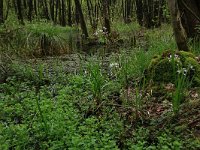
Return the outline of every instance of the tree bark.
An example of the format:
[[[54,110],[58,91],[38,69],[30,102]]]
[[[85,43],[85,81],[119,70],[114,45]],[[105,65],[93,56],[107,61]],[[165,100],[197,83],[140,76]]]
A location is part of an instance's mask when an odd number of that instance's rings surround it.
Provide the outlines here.
[[[54,15],[55,11],[54,13],[55,10],[55,8],[54,4],[55,6],[54,0],[50,0],[50,9],[51,19],[54,23],[55,21]]]
[[[17,13],[18,11],[17,16],[18,14],[18,19],[20,22],[20,24],[24,25],[25,24],[23,19],[22,6],[21,0],[17,0]]]
[[[37,16],[38,15],[37,6],[37,0],[34,0],[34,5],[33,3],[34,7],[35,15]]]
[[[143,24],[143,4],[141,0],[136,0],[136,12],[137,20],[140,26],[144,25]]]
[[[159,27],[161,25],[162,17],[162,11],[164,3],[162,1],[164,0],[137,0],[135,1],[136,7],[136,12],[138,23],[142,26],[147,27],[145,28],[150,28]]]
[[[62,8],[61,10],[62,10],[61,24],[62,26],[66,26],[66,5],[65,0],[62,0],[62,6],[61,4]]]
[[[107,0],[103,0],[102,4],[103,2],[102,6],[103,4],[103,12],[104,24],[105,30],[104,28],[105,31],[103,32],[107,32],[108,35],[111,31],[110,23],[109,14],[109,8],[108,1]]]
[[[44,15],[48,21],[49,20],[50,20],[49,12],[48,7],[47,0],[44,0],[42,4],[43,4],[43,10],[44,8],[43,12],[44,10]]]
[[[67,0],[68,12],[68,25],[71,26],[72,26],[72,10],[71,9],[72,5],[72,1],[71,0]]]
[[[184,28],[187,34],[187,37],[192,38],[198,35],[197,34],[196,26],[200,24],[200,8],[199,4],[200,4],[199,0],[189,0],[191,1],[185,0],[181,0],[183,1],[177,1],[179,10],[181,14],[181,21]]]
[[[172,24],[175,37],[176,42],[179,50],[189,51],[189,49],[187,43],[187,36],[185,30],[182,25],[181,18],[181,14],[178,7],[178,0],[168,0],[169,9],[171,14]]]
[[[4,23],[4,19],[3,14],[4,16],[3,9],[3,0],[0,0],[0,24]]]
[[[76,10],[78,11],[80,20],[81,27],[84,37],[87,38],[89,37],[86,25],[84,17],[82,10],[82,8],[79,0],[75,0]]]
[[[29,9],[28,14],[28,20],[31,21],[32,21],[32,17],[33,7],[33,2],[34,1],[30,0],[28,2]]]
[[[132,4],[132,0],[125,0],[124,5],[125,5],[124,8],[124,13],[123,17],[124,15],[123,19],[124,17],[124,22],[126,23],[130,23],[131,21],[132,11],[133,5]]]

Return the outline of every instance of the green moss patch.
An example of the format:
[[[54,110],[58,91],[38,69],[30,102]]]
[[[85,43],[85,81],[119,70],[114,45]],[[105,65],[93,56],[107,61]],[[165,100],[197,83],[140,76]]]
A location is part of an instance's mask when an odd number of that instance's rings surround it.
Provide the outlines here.
[[[200,86],[200,65],[193,54],[189,52],[179,51],[176,52],[172,51],[167,51],[160,55],[156,56],[152,59],[150,64],[148,67],[146,76],[148,80],[152,80],[155,84],[168,83],[175,83],[179,74],[181,73],[187,76],[188,81],[190,82],[192,86]]]

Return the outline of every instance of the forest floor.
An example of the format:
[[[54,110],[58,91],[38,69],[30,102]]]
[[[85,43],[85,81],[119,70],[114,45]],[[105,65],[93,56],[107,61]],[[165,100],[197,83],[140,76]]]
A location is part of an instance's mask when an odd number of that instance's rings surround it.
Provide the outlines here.
[[[63,32],[65,29],[56,28],[52,36],[48,31],[49,39],[53,42],[49,46],[38,52],[39,48],[34,51],[26,51],[27,43],[21,44],[18,52],[8,51],[2,51],[1,55],[0,92],[0,149],[4,150],[9,149],[75,149],[139,149],[157,149],[161,150],[168,149],[172,149],[176,150],[183,149],[200,149],[200,88],[188,86],[182,91],[183,97],[183,101],[176,108],[173,101],[177,87],[171,82],[160,85],[158,87],[152,86],[152,83],[146,81],[146,70],[154,57],[168,50],[175,50],[176,46],[171,29],[167,24],[158,29],[146,30],[140,28],[134,24],[123,26],[119,24],[113,33],[112,41],[99,32],[98,39],[99,43],[90,42],[81,44],[79,40],[75,35],[76,41],[75,45],[70,39],[67,48],[61,37],[59,29]],[[71,49],[76,49],[67,55],[55,56],[53,52],[56,48],[60,49],[60,55]],[[191,44],[192,52],[197,58],[199,48]],[[6,31],[13,35],[8,38],[16,37],[18,31],[14,29],[15,35],[10,31]],[[16,50],[15,41],[8,47]],[[37,32],[44,31],[44,29],[37,25]],[[28,44],[29,49],[34,47],[34,42]],[[41,54],[49,54],[52,56],[41,57]],[[27,29],[33,31],[33,27],[28,26]],[[46,50],[55,46],[49,53]],[[43,40],[47,36],[39,35]],[[1,47],[6,47],[1,40]],[[25,38],[20,38],[18,42],[23,40]],[[31,40],[37,37],[34,35]]]

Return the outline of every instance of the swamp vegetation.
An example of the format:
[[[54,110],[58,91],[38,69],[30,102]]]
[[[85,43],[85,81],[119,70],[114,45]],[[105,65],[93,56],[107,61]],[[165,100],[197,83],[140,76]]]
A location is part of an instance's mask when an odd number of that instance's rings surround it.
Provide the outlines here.
[[[38,150],[42,149],[59,150],[91,150],[96,149],[115,150],[169,150],[196,150],[200,149],[200,44],[199,40],[200,28],[200,4],[198,0],[185,1],[166,0],[48,0],[0,0],[0,150]]]

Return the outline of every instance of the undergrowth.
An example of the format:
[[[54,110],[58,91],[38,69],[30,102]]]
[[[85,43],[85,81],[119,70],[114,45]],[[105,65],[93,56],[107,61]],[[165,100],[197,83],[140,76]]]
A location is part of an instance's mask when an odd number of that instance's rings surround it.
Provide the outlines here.
[[[145,75],[150,62],[154,55],[160,55],[164,50],[171,49],[176,49],[171,34],[164,35],[164,30],[168,29],[165,25],[163,30],[141,31],[146,39],[137,39],[135,47],[131,49],[124,49],[117,53],[110,54],[105,58],[101,56],[97,57],[93,56],[81,56],[79,61],[74,62],[70,72],[66,66],[73,61],[54,60],[45,62],[36,60],[23,61],[15,60],[9,61],[6,55],[2,63],[3,72],[0,87],[0,149],[105,149],[164,149],[199,149],[199,135],[194,131],[198,131],[199,101],[198,92],[196,97],[197,105],[189,100],[186,104],[195,105],[190,109],[184,108],[185,105],[177,108],[181,115],[173,116],[172,97],[167,93],[163,96],[159,93],[155,97],[152,93],[151,81],[148,82]],[[43,35],[53,38],[59,36],[63,37],[63,31],[69,30],[64,28],[48,29],[44,28],[42,24],[27,26],[27,29],[22,29],[28,38],[25,42],[29,39]],[[75,63],[79,63],[78,67],[74,69]],[[17,36],[20,33],[14,33],[13,37]],[[19,41],[19,46],[25,46]],[[128,28],[133,29],[136,26]],[[172,88],[171,95],[174,92]],[[54,43],[58,43],[56,39]],[[34,47],[30,46],[30,50]]]
[[[0,44],[1,54],[2,52],[18,55],[18,57],[26,58],[27,57],[37,57],[55,55],[53,56],[58,55],[66,53],[69,53],[74,47],[73,48],[74,43],[72,43],[73,39],[77,32],[75,29],[68,27],[60,27],[44,21],[45,22],[36,22],[28,23],[28,22],[23,26],[16,24],[8,23],[4,25],[0,28]]]

